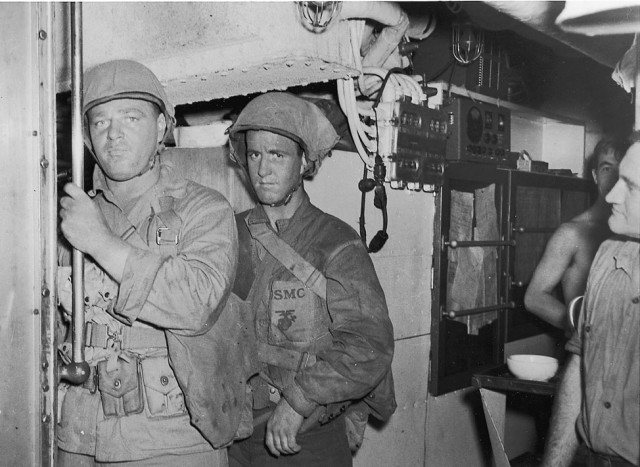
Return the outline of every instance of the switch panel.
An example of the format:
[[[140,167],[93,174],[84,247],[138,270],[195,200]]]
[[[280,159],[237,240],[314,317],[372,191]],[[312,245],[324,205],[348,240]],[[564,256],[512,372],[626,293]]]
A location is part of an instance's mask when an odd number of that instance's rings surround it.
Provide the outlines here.
[[[386,109],[378,108],[383,111],[378,113],[379,138],[379,152],[389,163],[388,177],[392,185],[421,187],[425,185],[440,185],[445,159],[447,138],[448,134],[446,116],[444,112],[403,100],[394,102],[386,104]],[[381,122],[380,116],[386,114],[384,121],[386,125]]]

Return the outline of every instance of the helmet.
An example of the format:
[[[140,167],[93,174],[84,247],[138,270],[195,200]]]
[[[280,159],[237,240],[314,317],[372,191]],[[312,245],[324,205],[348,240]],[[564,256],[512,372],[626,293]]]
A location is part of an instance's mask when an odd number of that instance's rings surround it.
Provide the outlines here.
[[[304,99],[285,92],[270,92],[261,95],[249,102],[239,115],[236,120],[228,129],[231,151],[231,158],[242,166],[246,168],[246,151],[245,132],[251,130],[260,130],[269,131],[289,138],[299,143],[309,164],[304,176],[311,176],[315,174],[322,161],[330,152],[340,139],[331,123],[316,105]]]
[[[163,87],[153,72],[142,64],[129,60],[113,60],[93,67],[86,71],[84,77],[83,116],[91,109],[100,104],[116,99],[128,98],[145,100],[157,105],[165,116],[167,127],[163,140],[164,143],[175,127],[175,111],[169,100]]]

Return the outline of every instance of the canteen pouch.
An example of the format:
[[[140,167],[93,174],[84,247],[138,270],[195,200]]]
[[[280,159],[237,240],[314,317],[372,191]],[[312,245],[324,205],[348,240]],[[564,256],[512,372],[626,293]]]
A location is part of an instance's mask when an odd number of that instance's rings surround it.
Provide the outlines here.
[[[180,388],[174,373],[169,364],[168,356],[160,356],[143,359],[141,362],[142,378],[150,417],[169,417],[186,415],[187,411],[183,393]]]
[[[108,361],[103,361],[98,363],[99,387],[105,418],[119,417],[127,415],[141,413],[144,409],[140,371],[139,359],[134,356],[127,356],[128,361],[121,358],[117,358],[117,363],[115,369],[111,371],[107,371]]]

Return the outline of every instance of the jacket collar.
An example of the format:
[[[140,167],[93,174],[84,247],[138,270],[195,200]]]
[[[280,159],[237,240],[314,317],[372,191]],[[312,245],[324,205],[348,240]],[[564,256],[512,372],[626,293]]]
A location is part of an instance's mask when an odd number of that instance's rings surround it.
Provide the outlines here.
[[[186,189],[187,181],[178,175],[172,163],[163,161],[161,157],[160,162],[160,177],[158,182],[138,198],[134,204],[139,206],[143,200],[153,200],[165,196],[169,196],[178,199],[186,197]],[[98,165],[96,165],[93,174],[93,190],[94,194],[102,193],[102,196],[111,203],[121,208],[124,208],[119,205],[117,200],[109,188],[106,181],[106,177]]]
[[[301,203],[298,207],[292,217],[275,221],[278,228],[278,234],[281,236],[290,229],[290,225],[299,225],[303,219],[305,219],[313,205],[311,203],[308,194],[303,190]],[[247,224],[251,225],[252,224],[263,223],[270,224],[270,221],[262,205],[258,204],[255,208],[252,209],[246,219]]]

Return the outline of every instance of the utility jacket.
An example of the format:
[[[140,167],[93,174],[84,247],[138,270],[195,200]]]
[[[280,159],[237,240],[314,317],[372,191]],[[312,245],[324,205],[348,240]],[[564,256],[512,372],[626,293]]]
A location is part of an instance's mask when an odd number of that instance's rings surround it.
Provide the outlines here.
[[[385,297],[369,255],[356,232],[345,223],[313,206],[306,193],[302,204],[290,219],[277,221],[278,236],[326,277],[326,301],[315,294],[269,253],[251,236],[249,225],[262,223],[271,228],[265,212],[261,206],[237,215],[239,234],[239,260],[234,293],[252,303],[256,318],[257,343],[307,353],[315,357],[312,364],[302,364],[297,371],[262,362],[264,375],[298,413],[308,418],[319,407],[337,403],[358,401],[366,397],[390,372],[394,346],[392,325],[389,319]],[[395,407],[392,383],[384,396],[388,417]]]
[[[102,462],[133,461],[162,455],[204,452],[212,449],[200,432],[192,425],[174,372],[169,363],[165,331],[186,336],[202,334],[214,324],[225,306],[235,274],[237,258],[237,233],[230,204],[218,192],[178,177],[170,166],[162,164],[159,182],[128,206],[121,206],[107,187],[104,176],[97,166],[94,176],[95,198],[111,230],[135,247],[127,258],[121,284],[115,283],[86,257],[89,268],[100,280],[97,293],[101,300],[89,299],[91,306],[86,314],[87,327],[86,358],[92,369],[92,377],[99,374],[98,380],[66,388],[58,434],[59,447],[67,451],[92,455]],[[123,371],[123,360],[138,377],[139,385]],[[97,283],[90,280],[85,282],[85,294]],[[127,389],[125,381],[131,381],[132,389]]]

